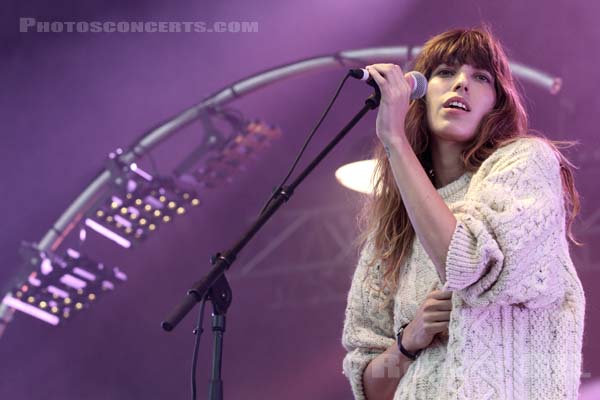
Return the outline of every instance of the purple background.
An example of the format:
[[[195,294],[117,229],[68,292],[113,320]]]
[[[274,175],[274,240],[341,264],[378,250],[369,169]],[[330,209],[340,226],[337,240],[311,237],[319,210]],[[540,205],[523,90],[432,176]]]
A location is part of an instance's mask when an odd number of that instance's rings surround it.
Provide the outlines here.
[[[4,2],[1,19],[0,108],[2,115],[0,157],[2,228],[0,232],[0,283],[5,283],[20,271],[19,243],[38,240],[104,164],[108,152],[133,142],[141,133],[231,82],[283,63],[342,50],[385,45],[419,45],[432,35],[453,27],[489,22],[509,50],[512,59],[564,78],[564,89],[555,97],[532,85],[524,84],[532,126],[554,139],[578,139],[583,145],[569,154],[580,167],[576,175],[584,206],[576,232],[587,245],[572,252],[587,294],[588,305],[584,346],[584,386],[600,377],[599,348],[592,339],[600,328],[596,312],[599,302],[592,283],[599,280],[597,241],[598,112],[600,104],[597,92],[600,34],[600,4],[594,1],[406,1],[306,1],[293,4],[274,1],[185,1],[167,5],[157,1],[96,2],[56,1]],[[189,374],[195,315],[190,315],[172,334],[163,333],[158,324],[179,301],[191,283],[207,271],[209,255],[232,245],[259,210],[272,187],[277,184],[345,72],[312,72],[276,84],[230,104],[250,118],[258,117],[281,127],[284,135],[229,186],[202,193],[202,207],[167,227],[136,249],[125,251],[91,233],[83,251],[109,265],[119,265],[129,274],[128,282],[58,329],[23,314],[17,314],[0,341],[0,399],[156,399],[189,397]],[[229,313],[223,372],[226,398],[344,399],[352,396],[340,366],[344,353],[340,341],[345,300],[357,252],[351,245],[360,197],[340,187],[332,176],[336,167],[364,156],[374,135],[374,112],[351,133],[240,257],[230,276],[235,298]],[[154,33],[134,34],[18,33],[19,17],[64,21],[259,21],[259,33]],[[370,89],[351,81],[311,146],[311,154],[360,108]],[[200,125],[191,125],[152,154],[165,172],[203,137]],[[298,218],[308,218],[304,225],[246,275],[242,272],[251,258]],[[205,398],[212,335],[208,328],[203,338],[198,369],[199,398]]]

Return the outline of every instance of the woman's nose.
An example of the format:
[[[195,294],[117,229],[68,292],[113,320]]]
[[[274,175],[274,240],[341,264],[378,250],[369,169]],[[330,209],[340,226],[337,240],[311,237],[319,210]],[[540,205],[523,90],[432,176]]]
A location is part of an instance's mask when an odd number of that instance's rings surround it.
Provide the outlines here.
[[[468,78],[467,78],[466,74],[462,73],[458,73],[456,76],[453,89],[455,90],[453,91],[458,91],[461,87],[464,91],[468,92],[469,88]]]

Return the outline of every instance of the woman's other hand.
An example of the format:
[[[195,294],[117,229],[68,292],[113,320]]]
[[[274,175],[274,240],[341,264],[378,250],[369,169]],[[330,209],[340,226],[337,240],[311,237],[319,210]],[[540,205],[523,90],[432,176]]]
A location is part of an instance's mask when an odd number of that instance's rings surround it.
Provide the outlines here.
[[[433,290],[429,293],[424,301],[419,308],[414,319],[408,324],[404,331],[402,339],[402,345],[410,352],[414,352],[428,347],[433,340],[436,334],[448,335],[448,328],[452,306],[452,291]]]

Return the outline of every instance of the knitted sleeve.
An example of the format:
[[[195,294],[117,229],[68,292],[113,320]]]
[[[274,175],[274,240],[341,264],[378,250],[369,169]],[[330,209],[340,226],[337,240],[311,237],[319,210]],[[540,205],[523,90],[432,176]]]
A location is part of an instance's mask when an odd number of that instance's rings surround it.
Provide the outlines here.
[[[553,150],[542,140],[529,138],[519,140],[499,149],[484,162],[472,180],[464,200],[449,206],[458,221],[447,253],[445,290],[452,290],[470,306],[505,305],[516,305],[534,308],[548,305],[563,296],[565,288],[560,278],[562,254],[565,244],[565,215],[559,162]]]
[[[360,400],[365,399],[362,376],[365,369],[372,359],[382,353],[395,342],[395,336],[393,330],[393,304],[389,290],[382,291],[382,273],[379,265],[369,266],[367,262],[370,257],[370,246],[366,245],[362,252],[352,282],[348,297],[342,340],[342,344],[348,352],[343,361],[343,371],[350,382],[355,399]]]

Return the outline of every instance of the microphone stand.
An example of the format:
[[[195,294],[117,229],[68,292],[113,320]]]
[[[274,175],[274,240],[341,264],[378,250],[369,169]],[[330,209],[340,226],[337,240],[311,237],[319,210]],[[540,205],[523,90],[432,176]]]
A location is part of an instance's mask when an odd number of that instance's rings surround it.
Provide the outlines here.
[[[369,111],[378,107],[382,95],[377,85],[373,82],[375,92],[365,100],[365,104],[361,109],[337,135],[312,161],[289,186],[278,187],[274,196],[264,211],[236,244],[230,249],[211,257],[212,268],[203,278],[193,284],[182,301],[161,324],[162,328],[166,331],[172,331],[178,324],[205,295],[213,304],[213,324],[214,342],[211,381],[210,379],[209,400],[223,400],[223,384],[221,378],[221,368],[223,341],[223,337],[225,329],[226,313],[232,299],[232,292],[225,276],[225,271],[229,269],[239,253],[251,239],[280,207],[291,198],[296,188],[363,117]]]
[[[225,332],[226,312],[232,301],[232,291],[224,274],[216,280],[208,292],[208,299],[212,301],[213,305],[212,324],[212,328],[214,337],[213,354],[212,361],[211,378],[209,382],[209,399],[223,399],[223,383],[221,377],[222,354],[223,344],[223,336]]]

